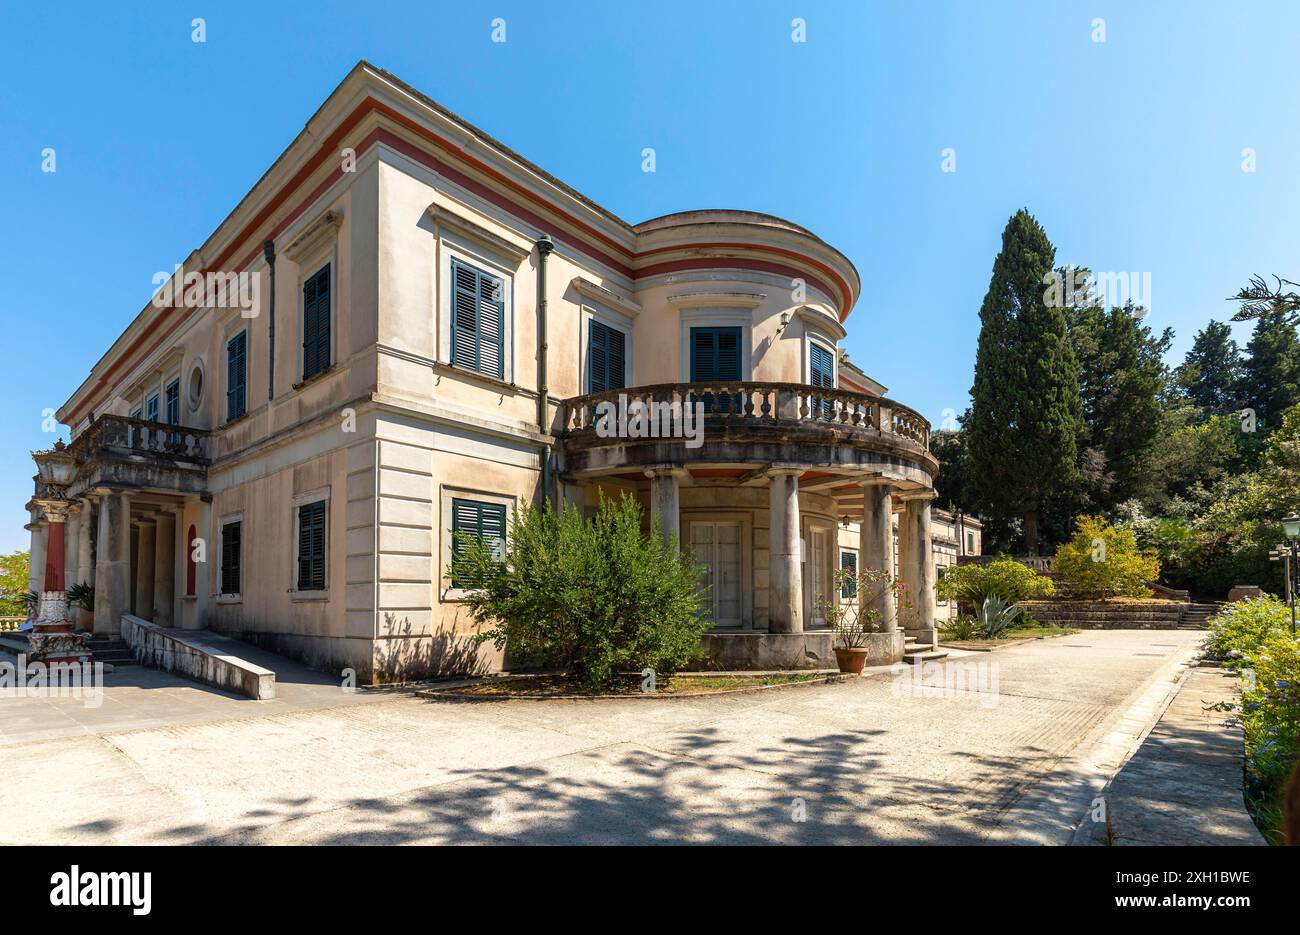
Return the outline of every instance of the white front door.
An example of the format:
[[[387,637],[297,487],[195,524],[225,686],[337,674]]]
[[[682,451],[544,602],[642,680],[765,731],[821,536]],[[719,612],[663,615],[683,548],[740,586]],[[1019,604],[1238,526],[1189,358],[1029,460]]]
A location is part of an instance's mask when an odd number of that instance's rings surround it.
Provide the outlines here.
[[[716,626],[739,626],[742,621],[740,522],[706,522],[692,521],[690,525],[690,545],[696,561],[705,567],[706,571],[702,585],[710,590],[705,602],[706,610]]]

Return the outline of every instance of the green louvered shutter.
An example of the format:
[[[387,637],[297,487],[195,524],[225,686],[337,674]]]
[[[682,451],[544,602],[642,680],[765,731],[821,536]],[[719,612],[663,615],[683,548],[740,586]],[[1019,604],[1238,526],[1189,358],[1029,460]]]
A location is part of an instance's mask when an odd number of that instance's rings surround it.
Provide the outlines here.
[[[810,344],[810,382],[812,386],[824,389],[834,389],[834,354],[820,344]],[[827,419],[833,418],[833,407],[831,401],[827,399],[822,401],[820,408],[822,418]]]
[[[246,360],[247,342],[246,332],[241,332],[227,342],[227,421],[232,421],[244,415],[246,408],[247,370]]]
[[[325,580],[326,504],[324,500],[299,506],[298,575],[297,589],[303,591],[325,590]]]
[[[504,280],[453,259],[452,265],[452,364],[499,379],[504,378]]]
[[[737,327],[691,328],[691,382],[737,381],[741,379],[741,328]],[[719,400],[719,408],[724,412],[729,411],[730,401],[729,394],[722,394]],[[713,411],[713,394],[703,394],[703,400],[706,411]]]
[[[591,321],[589,327],[588,359],[589,393],[625,388],[625,337],[622,332],[596,321]]]
[[[841,598],[850,599],[856,597],[857,591],[857,557],[856,553],[846,551],[841,553],[841,569],[854,577],[843,582],[841,590]]]
[[[470,539],[481,538],[492,543],[498,555],[503,553],[506,534],[506,509],[504,505],[454,498],[452,502],[452,546],[453,556],[460,554]],[[458,588],[474,587],[476,582],[453,580],[452,586]]]
[[[330,365],[330,334],[331,266],[329,264],[305,281],[303,287],[303,380],[307,379],[324,370]]]
[[[234,522],[223,525],[221,539],[221,594],[241,594],[241,561],[242,545],[241,541],[242,523]]]

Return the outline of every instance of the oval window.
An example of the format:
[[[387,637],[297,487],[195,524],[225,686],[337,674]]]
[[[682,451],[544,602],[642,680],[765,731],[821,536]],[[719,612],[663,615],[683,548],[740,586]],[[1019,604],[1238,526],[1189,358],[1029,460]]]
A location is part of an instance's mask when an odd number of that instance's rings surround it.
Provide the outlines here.
[[[189,376],[187,386],[187,397],[190,410],[197,411],[202,401],[204,374],[201,363],[195,362]]]

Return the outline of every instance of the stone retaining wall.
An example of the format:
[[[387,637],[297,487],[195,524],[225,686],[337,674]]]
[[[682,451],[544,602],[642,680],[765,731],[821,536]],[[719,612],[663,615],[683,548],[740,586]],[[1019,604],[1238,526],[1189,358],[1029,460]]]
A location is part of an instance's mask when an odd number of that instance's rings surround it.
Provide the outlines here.
[[[1040,624],[1070,627],[1080,629],[1177,629],[1182,617],[1191,607],[1191,603],[1160,601],[1137,602],[1077,601],[1021,601],[1020,606]]]

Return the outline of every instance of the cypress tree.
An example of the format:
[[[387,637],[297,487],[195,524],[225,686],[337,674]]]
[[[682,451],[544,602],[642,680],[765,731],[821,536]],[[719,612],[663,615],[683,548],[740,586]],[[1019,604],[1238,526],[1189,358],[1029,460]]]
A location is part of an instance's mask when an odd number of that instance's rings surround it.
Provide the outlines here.
[[[1042,226],[1023,208],[1008,220],[980,313],[981,329],[978,344],[968,442],[971,479],[988,511],[1003,516],[1021,516],[1026,550],[1037,555],[1039,520],[1044,505],[1057,487],[1074,482],[1077,474],[1077,449],[1082,427],[1079,368],[1070,342],[1063,308],[1045,300],[1056,253]]]
[[[1237,394],[1241,377],[1242,363],[1240,349],[1232,337],[1229,324],[1211,320],[1206,327],[1197,333],[1192,347],[1179,368],[1178,377],[1188,400],[1208,414],[1221,415],[1238,408]]]

